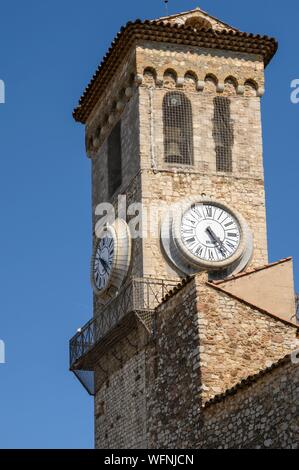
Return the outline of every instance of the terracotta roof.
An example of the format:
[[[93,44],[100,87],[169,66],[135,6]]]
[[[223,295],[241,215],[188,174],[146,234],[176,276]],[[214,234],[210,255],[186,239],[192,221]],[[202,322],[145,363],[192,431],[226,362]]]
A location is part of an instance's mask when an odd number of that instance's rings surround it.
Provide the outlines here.
[[[187,276],[186,278],[182,279],[182,281],[176,286],[167,293],[162,299],[160,305],[165,303],[173,297],[180,291],[188,284],[190,283],[192,279],[194,279],[195,276]]]
[[[227,390],[227,391],[212,398],[208,401],[201,407],[207,408],[212,405],[224,401],[228,397],[237,394],[239,390],[243,389],[250,386],[255,383],[261,378],[266,375],[270,373],[274,370],[287,364],[291,361],[291,354],[288,354],[270,366],[262,370],[258,373],[254,375],[249,376],[238,383],[233,387]]]
[[[262,271],[275,266],[288,262],[292,260],[292,257],[289,257],[276,262],[259,267],[250,269],[247,270],[238,274],[230,276],[222,280],[214,281],[210,281],[210,284],[219,285],[224,284],[230,281],[244,277],[253,274],[257,272]]]
[[[206,282],[206,285],[225,294],[230,297],[250,307],[255,310],[267,315],[274,319],[283,323],[289,326],[295,327],[299,332],[299,324],[296,324],[282,318],[273,313],[266,310],[245,300],[222,288],[221,285],[229,281],[246,276],[265,269],[281,264],[288,261],[292,260],[292,258],[287,258],[277,262],[258,268],[252,269],[247,271],[220,281],[210,281]],[[173,297],[195,278],[196,274],[184,278],[184,279],[176,286],[167,293],[161,301],[160,305],[164,304]]]
[[[103,60],[81,98],[78,106],[74,111],[73,115],[75,120],[85,124],[90,114],[111,78],[117,69],[121,61],[136,42],[142,40],[175,44],[181,44],[214,49],[235,51],[249,53],[259,55],[263,57],[265,65],[269,63],[276,51],[278,46],[277,42],[274,38],[235,31],[215,31],[212,29],[204,29],[196,31],[191,27],[186,27],[185,25],[169,24],[162,21],[145,21],[137,20],[134,22],[129,22],[117,35]]]
[[[221,292],[241,303],[268,316],[289,326],[291,326],[295,328],[299,331],[299,324],[292,323],[292,322],[282,318],[277,315],[258,306],[241,298],[234,294],[222,288],[218,285],[216,285],[211,282],[207,282],[206,284],[212,288]]]

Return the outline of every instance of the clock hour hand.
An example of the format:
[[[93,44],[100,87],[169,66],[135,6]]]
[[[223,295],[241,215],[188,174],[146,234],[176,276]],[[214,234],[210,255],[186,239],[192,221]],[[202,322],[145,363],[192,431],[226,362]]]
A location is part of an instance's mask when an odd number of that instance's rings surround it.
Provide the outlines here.
[[[216,235],[210,226],[206,230],[207,232],[215,243],[216,243],[220,251],[224,256],[226,252],[223,242],[216,236]]]

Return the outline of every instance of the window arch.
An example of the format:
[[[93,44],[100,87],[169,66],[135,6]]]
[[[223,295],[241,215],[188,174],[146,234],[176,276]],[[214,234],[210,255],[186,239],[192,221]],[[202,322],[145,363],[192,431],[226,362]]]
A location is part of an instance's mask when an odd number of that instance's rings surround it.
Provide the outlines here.
[[[244,83],[245,91],[245,96],[257,96],[258,87],[257,83],[253,80],[249,79]]]
[[[194,161],[193,132],[193,125],[192,108],[190,100],[186,97],[184,93],[175,91],[176,92],[170,92],[165,95],[163,101],[163,116],[164,138],[164,159],[166,163],[169,163],[183,165],[193,165]]]
[[[229,98],[223,97],[215,97],[214,102],[213,136],[215,144],[216,158],[216,170],[219,172],[224,172],[231,173],[233,168],[232,155],[232,151],[234,143],[234,133],[233,122],[231,118],[231,102]]]

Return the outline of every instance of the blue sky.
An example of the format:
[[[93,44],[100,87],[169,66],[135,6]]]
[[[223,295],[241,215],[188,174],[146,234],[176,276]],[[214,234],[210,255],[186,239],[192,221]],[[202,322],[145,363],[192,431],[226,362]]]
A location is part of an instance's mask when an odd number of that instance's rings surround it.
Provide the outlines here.
[[[1,194],[0,271],[1,292],[0,339],[5,340],[7,364],[0,366],[0,448],[93,448],[93,402],[83,388],[68,371],[68,339],[92,316],[92,298],[89,280],[89,262],[91,253],[90,164],[84,153],[84,129],[72,120],[72,109],[120,26],[131,19],[162,17],[165,11],[162,1],[143,2],[134,0],[107,2],[92,0],[1,0],[0,57],[0,78],[6,83],[6,105],[0,105],[0,190]],[[297,20],[299,13],[299,3],[294,0],[286,0],[283,5],[272,0],[251,0],[250,4],[237,0],[169,1],[170,14],[198,6],[225,21],[245,31],[275,36],[280,42],[279,52],[267,70],[266,94],[262,100],[270,262],[289,256],[294,256],[296,285],[299,291],[298,196],[298,126],[299,106],[290,102],[290,81],[299,77]]]

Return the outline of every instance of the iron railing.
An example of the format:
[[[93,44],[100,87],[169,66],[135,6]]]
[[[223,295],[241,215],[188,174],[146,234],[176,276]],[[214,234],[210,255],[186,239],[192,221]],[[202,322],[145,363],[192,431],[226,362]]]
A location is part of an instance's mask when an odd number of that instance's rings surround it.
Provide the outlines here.
[[[122,288],[117,297],[107,304],[99,314],[88,322],[70,341],[70,370],[76,369],[76,363],[89,352],[129,313],[134,312],[139,315],[141,320],[150,331],[151,328],[152,314],[154,310],[161,302],[164,297],[176,286],[178,282],[159,279],[145,278],[138,279],[134,278]]]

